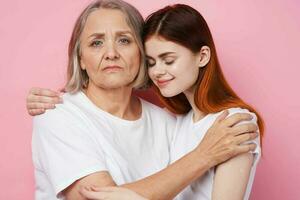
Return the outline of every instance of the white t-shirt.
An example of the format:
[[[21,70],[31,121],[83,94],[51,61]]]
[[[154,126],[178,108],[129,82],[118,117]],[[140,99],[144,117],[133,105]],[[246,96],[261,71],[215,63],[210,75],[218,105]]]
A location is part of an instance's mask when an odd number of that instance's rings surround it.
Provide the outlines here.
[[[196,148],[196,146],[200,143],[208,129],[211,127],[215,120],[222,112],[207,115],[202,119],[194,123],[193,120],[193,111],[191,111],[186,115],[177,117],[177,122],[174,135],[174,138],[171,145],[171,161],[172,163],[179,159],[186,154]],[[195,181],[181,192],[177,195],[176,200],[210,200],[212,195],[213,184],[214,176],[214,167],[208,171],[200,178]],[[253,153],[255,154],[254,160],[249,179],[245,195],[243,200],[248,200],[251,190],[257,163],[260,157],[260,145],[259,136],[251,142],[257,143],[257,147]],[[247,109],[234,108],[230,108],[229,111],[230,115],[237,113],[250,113]],[[253,117],[252,122],[256,123],[257,119],[255,114],[251,113]]]
[[[87,98],[83,92],[79,92],[73,95],[67,94],[63,95],[64,103],[58,106],[53,110],[48,110],[45,114],[34,117],[33,128],[32,149],[32,153],[35,172],[36,188],[35,198],[39,200],[51,200],[61,198],[60,192],[65,189],[77,180],[92,173],[102,171],[108,171],[117,185],[135,181],[160,171],[168,165],[170,160],[170,143],[176,122],[175,118],[160,108],[152,104],[141,99],[142,107],[142,115],[138,120],[132,121],[124,120],[114,116],[98,108]]]

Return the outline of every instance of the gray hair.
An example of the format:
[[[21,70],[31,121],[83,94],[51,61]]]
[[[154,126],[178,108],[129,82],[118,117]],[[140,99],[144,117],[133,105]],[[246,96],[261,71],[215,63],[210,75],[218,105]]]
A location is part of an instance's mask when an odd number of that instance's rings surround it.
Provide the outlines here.
[[[121,0],[96,0],[87,6],[80,15],[77,20],[75,24],[71,38],[69,43],[68,54],[67,82],[64,89],[66,92],[75,93],[82,89],[87,87],[89,79],[87,72],[80,67],[80,38],[88,17],[92,12],[98,9],[102,8],[111,9],[115,9],[119,10],[124,13],[126,17],[126,21],[133,33],[134,37],[139,49],[141,58],[139,71],[135,79],[132,83],[133,88],[137,89],[145,87],[148,81],[148,77],[146,68],[145,55],[142,38],[142,33],[144,22],[143,18],[137,9],[128,3]]]

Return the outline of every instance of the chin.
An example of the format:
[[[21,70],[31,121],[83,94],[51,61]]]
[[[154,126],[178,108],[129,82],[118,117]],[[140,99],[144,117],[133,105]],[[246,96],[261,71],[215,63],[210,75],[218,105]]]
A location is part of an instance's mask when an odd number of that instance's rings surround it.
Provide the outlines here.
[[[116,89],[124,87],[128,87],[130,85],[131,81],[129,80],[111,80],[109,81],[101,84],[97,84],[101,87],[107,89]]]
[[[181,93],[183,92],[181,91],[174,91],[168,90],[170,91],[164,90],[160,90],[160,92],[163,97],[170,98],[175,96]]]

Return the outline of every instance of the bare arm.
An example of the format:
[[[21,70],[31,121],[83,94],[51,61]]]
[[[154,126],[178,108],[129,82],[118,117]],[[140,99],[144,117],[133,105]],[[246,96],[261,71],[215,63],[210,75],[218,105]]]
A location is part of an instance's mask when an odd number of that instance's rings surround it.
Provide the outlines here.
[[[246,140],[253,140],[257,135],[257,133],[251,133],[257,131],[257,126],[253,124],[245,124],[234,126],[236,124],[250,116],[243,114],[235,114],[225,119],[228,113],[224,113],[220,116],[219,116],[207,133],[202,141],[195,150],[189,153],[165,169],[153,175],[139,181],[133,183],[127,184],[123,186],[136,192],[149,199],[172,199],[183,189],[192,182],[203,175],[208,169],[233,157],[248,152],[250,150],[254,150],[256,146],[255,144],[247,144],[240,145]],[[247,132],[247,131],[252,132],[248,134],[241,134]]]
[[[251,169],[253,162],[253,153],[246,153],[241,155],[240,155],[233,158],[224,163],[220,164],[216,169],[213,188],[212,196],[212,200],[243,200],[248,182]]]
[[[217,165],[214,183],[213,187],[212,200],[243,200],[244,198],[247,185],[252,164],[253,160],[253,155],[249,153],[244,153],[246,154],[239,155],[218,166]],[[146,200],[145,198],[130,190],[119,187],[110,187],[100,188],[94,187],[91,189],[82,189],[81,192],[84,196],[90,199],[100,200],[104,199],[113,200],[117,200],[121,199],[126,200]]]
[[[149,199],[162,200],[174,198],[179,192],[193,181],[204,174],[207,170],[216,165],[225,161],[230,158],[253,149],[257,146],[251,144],[239,145],[246,141],[251,140],[257,136],[254,132],[257,130],[257,126],[252,124],[246,124],[233,127],[233,126],[241,121],[252,119],[251,115],[247,114],[236,114],[227,118],[226,117],[228,113],[224,113],[220,116],[219,116],[213,125],[208,131],[204,138],[197,148],[188,154],[165,169],[155,174],[135,182],[126,184],[121,186],[129,189]],[[99,186],[97,187],[111,186],[115,185],[109,173],[105,172],[99,172],[87,176],[77,181],[67,188],[63,193],[68,199],[85,199],[79,192],[81,187]],[[27,99],[27,105],[29,105],[30,99],[35,98],[37,103],[46,91],[38,90],[39,95],[34,95]]]
[[[165,199],[171,199],[185,187],[198,177],[205,173],[211,166],[206,162],[205,158],[199,159],[199,155],[195,152],[192,152],[176,162],[165,169],[155,174],[135,182],[130,183],[120,186],[131,190],[148,199]],[[117,186],[108,172],[98,172],[85,177],[77,181],[70,186],[62,192],[66,199],[71,200],[75,199],[78,200],[82,200],[87,199],[82,196],[81,192],[84,187],[88,188],[95,187]],[[199,160],[199,163],[195,164],[195,160]],[[177,174],[180,173],[180,176]]]
[[[121,200],[119,199],[126,200],[149,200],[145,198],[129,189],[122,187],[101,187],[103,188],[96,187],[92,187],[90,188],[84,188],[81,190],[81,194],[87,198],[89,199],[98,200]]]
[[[255,154],[251,153],[244,153],[232,158],[216,167],[215,170],[214,182],[212,194],[212,200],[241,200],[245,199],[245,195],[247,188],[251,171],[253,167],[253,164],[256,164],[255,158]],[[252,141],[258,145],[254,153],[260,154],[259,138]],[[252,113],[253,118],[251,121],[257,125],[257,117]],[[241,122],[239,125],[243,124],[245,122]],[[240,112],[245,112],[244,110]]]
[[[74,199],[78,200],[82,200],[86,199],[85,197],[81,195],[80,191],[83,187],[87,187],[89,188],[94,186],[103,187],[112,186],[116,186],[112,178],[108,172],[96,172],[98,173],[94,173],[82,178],[79,180],[75,182],[62,192],[63,196],[68,200],[74,200]]]
[[[248,134],[238,135],[242,132],[251,129],[251,132],[256,131],[257,127],[254,125],[241,125],[239,129],[229,127],[243,119],[250,117],[247,115],[237,114],[224,120],[227,114],[224,114],[219,117],[196,149],[163,170],[155,174],[135,182],[129,183],[121,186],[129,189],[148,199],[163,200],[174,198],[179,192],[193,181],[204,174],[207,170],[219,163],[223,162],[230,158],[239,154],[247,152],[257,147],[253,144],[241,145],[240,144],[248,140],[254,139],[257,135],[255,134]],[[100,187],[112,185],[112,180],[109,174],[105,174],[109,177],[107,181],[97,182],[98,178],[92,179],[96,182],[91,183],[90,181],[82,182],[81,180],[76,183],[73,190],[69,194],[70,196],[74,192],[78,195],[81,187],[95,185]],[[93,175],[87,176],[92,178]]]

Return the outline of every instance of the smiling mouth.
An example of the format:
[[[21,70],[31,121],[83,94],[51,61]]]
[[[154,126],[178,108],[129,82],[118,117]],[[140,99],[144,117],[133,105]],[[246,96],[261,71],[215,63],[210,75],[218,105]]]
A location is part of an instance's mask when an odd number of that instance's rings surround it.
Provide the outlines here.
[[[108,72],[117,72],[123,69],[122,67],[115,65],[113,66],[108,66],[103,68],[103,71]]]
[[[174,78],[166,80],[158,80],[156,81],[158,86],[160,87],[164,87],[165,86],[173,80]]]

